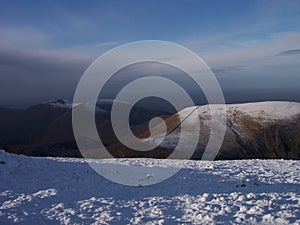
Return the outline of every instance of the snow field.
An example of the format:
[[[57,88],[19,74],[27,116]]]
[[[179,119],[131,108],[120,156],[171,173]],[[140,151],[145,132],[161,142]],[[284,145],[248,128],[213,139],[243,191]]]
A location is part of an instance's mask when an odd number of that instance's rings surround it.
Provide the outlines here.
[[[134,187],[120,185],[107,180],[97,174],[81,159],[55,158],[37,158],[15,155],[0,151],[0,224],[147,224],[300,224],[300,178],[299,171],[300,161],[284,160],[258,160],[216,161],[212,162],[194,161],[143,159],[91,160],[95,163],[103,163],[106,167],[110,164],[112,171],[118,165],[134,165],[138,167],[149,166],[157,166],[163,169],[170,167],[184,167],[175,176],[161,183],[152,186]]]

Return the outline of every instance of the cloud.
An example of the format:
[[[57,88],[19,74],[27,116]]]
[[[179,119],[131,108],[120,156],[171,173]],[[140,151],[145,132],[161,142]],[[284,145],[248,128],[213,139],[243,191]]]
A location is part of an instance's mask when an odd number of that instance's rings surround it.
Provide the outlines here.
[[[0,27],[0,104],[6,104],[15,101],[27,103],[25,102],[29,99],[39,98],[37,102],[41,100],[57,98],[72,98],[73,93],[80,78],[88,66],[99,56],[111,48],[115,47],[121,43],[117,41],[101,42],[96,42],[84,44],[73,45],[65,47],[53,47],[56,37],[50,33],[35,29],[29,26],[24,27]]]
[[[276,55],[279,56],[284,56],[295,55],[300,54],[300,49],[295,49],[291,50],[283,51]]]
[[[35,96],[40,96],[43,100],[56,97],[65,98],[72,95],[81,76],[89,64],[97,57],[106,51],[121,44],[121,41],[97,42],[87,42],[84,44],[74,44],[62,47],[54,47],[53,44],[57,37],[52,36],[53,34],[37,30],[31,27],[22,27],[18,28],[0,28],[0,99],[16,99],[22,97],[31,98]],[[280,51],[280,55],[285,55],[300,54],[299,44],[300,38],[300,32],[287,32],[285,33],[274,33],[262,38],[254,38],[241,42],[234,40],[230,44],[222,43],[223,38],[227,39],[239,34],[235,33],[209,39],[203,42],[196,43],[192,43],[190,48],[206,61],[207,63],[218,76],[231,87],[233,83],[240,83],[245,82],[241,79],[247,79],[246,85],[257,85],[254,77],[261,77],[265,76],[274,77],[284,74],[291,77],[299,71],[299,67],[296,57],[275,57]],[[183,61],[182,57],[176,58],[175,56],[174,61],[178,60]],[[205,46],[205,51],[203,51],[203,43]],[[284,49],[290,49],[292,50],[282,51]],[[298,83],[291,79],[295,84]]]
[[[247,66],[247,69],[251,67],[259,69],[262,66],[276,66],[285,64],[294,65],[298,65],[296,58],[295,60],[290,58],[288,59],[284,57],[276,57],[278,54],[278,52],[282,52],[282,49],[298,49],[300,40],[300,32],[283,32],[281,33],[273,33],[263,38],[255,38],[245,41],[241,42],[235,41],[234,44],[236,45],[224,44],[210,49],[208,48],[204,51],[202,51],[202,48],[193,48],[192,50],[199,54],[207,63],[211,68],[226,70],[223,65],[226,67],[235,67],[239,65]]]
[[[9,104],[7,103],[15,100],[24,101],[22,104],[26,104],[27,99],[39,99],[38,101],[47,99],[51,99],[61,97],[69,98],[72,94],[81,76],[89,64],[92,60],[87,58],[75,56],[69,52],[37,51],[22,51],[14,49],[2,48],[0,50],[0,82],[1,86],[0,91],[0,100],[2,104]]]
[[[17,26],[13,27],[1,27],[0,30],[0,42],[2,46],[14,46],[15,48],[24,47],[26,46],[27,48],[41,46],[45,45],[45,44],[50,42],[53,38],[52,34],[40,31],[30,26]]]
[[[240,71],[242,70],[247,66],[243,65],[236,65],[234,66],[224,66],[212,68],[210,69],[215,73],[221,73],[231,71]]]

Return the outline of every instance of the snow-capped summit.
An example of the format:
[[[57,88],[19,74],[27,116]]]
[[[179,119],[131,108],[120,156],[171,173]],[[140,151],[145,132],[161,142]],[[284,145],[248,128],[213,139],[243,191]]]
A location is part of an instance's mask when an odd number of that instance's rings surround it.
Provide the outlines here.
[[[264,158],[289,158],[300,159],[300,149],[299,151],[300,142],[299,138],[300,134],[300,103],[275,101],[273,102],[263,102],[239,104],[230,104],[226,105],[225,120],[221,119],[216,122],[226,126],[225,137],[217,158],[222,159]],[[198,145],[193,158],[200,159],[207,144],[210,133],[211,123],[211,112],[210,105],[204,106],[196,106],[187,108],[170,117],[165,120],[168,126],[169,133],[165,137],[163,143],[159,146],[164,149],[175,149],[180,137],[180,115],[188,126],[191,132],[185,134],[184,138],[188,141],[197,138],[193,130],[196,130],[197,123],[193,120],[196,118],[189,115],[197,113],[200,123],[200,136]],[[152,139],[145,139],[146,142],[155,142],[156,138]],[[218,105],[213,105],[214,109],[220,110],[222,109],[221,105],[218,109]],[[159,133],[155,136],[160,137],[164,135]]]
[[[275,101],[268,101],[266,102],[249,103],[239,104],[231,104],[227,106],[227,110],[229,114],[235,111],[238,111],[250,116],[254,118],[277,119],[279,120],[282,119],[288,119],[300,114],[300,103],[293,102]]]
[[[249,116],[253,118],[264,118],[268,120],[276,119],[280,120],[281,119],[287,119],[300,114],[300,103],[293,102],[277,101],[268,101],[264,102],[245,103],[237,104],[226,104],[226,115],[229,116],[236,113],[242,113]],[[178,113],[184,116],[189,114],[192,111],[196,109],[199,115],[206,116],[211,114],[210,109],[210,105],[205,105],[203,106],[195,106],[186,108]]]
[[[53,107],[62,108],[70,108],[72,107],[72,103],[69,101],[65,99],[59,99],[55,100],[51,100],[43,102],[42,104],[47,104]]]

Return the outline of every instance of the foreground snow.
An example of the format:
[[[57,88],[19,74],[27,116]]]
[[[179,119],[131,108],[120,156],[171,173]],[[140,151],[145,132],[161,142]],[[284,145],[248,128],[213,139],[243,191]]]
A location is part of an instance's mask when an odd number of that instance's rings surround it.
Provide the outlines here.
[[[300,178],[299,171],[300,161],[268,160],[220,161],[213,162],[193,161],[186,162],[183,169],[173,177],[161,183],[152,186],[136,187],[125,186],[110,182],[97,174],[81,159],[43,158],[35,158],[10,154],[0,151],[0,224],[9,224],[13,223],[26,224],[168,224],[242,224],[300,224]],[[143,166],[160,166],[162,171],[167,167],[176,167],[182,164],[180,160],[168,161],[149,159],[121,159],[119,160],[103,160],[93,162],[109,165],[113,168],[117,164]]]

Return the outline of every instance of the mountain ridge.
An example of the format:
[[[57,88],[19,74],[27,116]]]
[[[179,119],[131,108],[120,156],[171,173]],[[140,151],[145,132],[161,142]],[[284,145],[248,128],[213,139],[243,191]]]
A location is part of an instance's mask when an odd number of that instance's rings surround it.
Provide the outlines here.
[[[271,158],[300,159],[300,103],[276,101],[254,103],[232,104],[226,105],[226,121],[218,121],[227,127],[224,140],[216,159],[240,159],[259,158],[266,159]],[[9,152],[37,156],[55,156],[82,157],[77,147],[72,130],[72,104],[63,100],[42,103],[24,110],[15,111],[8,109],[0,110],[0,148],[4,148]],[[136,136],[143,139],[146,143],[150,144],[156,141],[149,139],[148,121],[154,117],[162,117],[167,125],[167,134],[160,146],[148,152],[139,152],[128,148],[118,141],[114,134],[110,120],[111,102],[104,102],[96,105],[96,123],[101,140],[114,157],[143,157],[164,158],[169,156],[177,145],[181,128],[180,114],[190,126],[190,130],[193,130],[194,121],[190,121],[189,113],[197,113],[200,123],[200,137],[192,159],[201,159],[209,138],[211,121],[210,105],[188,107],[173,115],[169,115],[162,112],[135,107],[131,114],[131,119],[135,119],[131,124],[131,129]],[[87,103],[82,103],[74,106],[84,108],[92,113],[93,108]],[[158,132],[156,139],[165,137]],[[187,134],[192,138],[193,134]]]
[[[269,102],[237,104],[232,104],[226,105],[226,121],[219,121],[219,123],[225,123],[226,129],[224,140],[216,159],[251,159],[256,158],[267,159],[271,158],[300,159],[300,141],[298,137],[300,136],[300,104],[292,102]],[[180,132],[180,116],[185,119],[192,129],[194,121],[188,121],[190,113],[194,111],[198,114],[200,123],[200,138],[192,159],[201,159],[209,138],[211,122],[211,118],[209,105],[197,106],[189,107],[169,117],[165,121],[168,128],[168,132],[161,145],[154,151],[163,158],[168,157],[175,148],[179,140]],[[118,145],[112,147],[111,152],[117,152],[125,157],[139,157],[140,153],[130,151],[130,149]],[[144,138],[145,142],[149,144],[162,141],[163,134],[158,133],[154,138],[147,139],[149,132],[144,133],[138,136]],[[196,136],[189,132],[185,140],[187,142]],[[145,155],[149,157],[155,154],[153,152]],[[157,125],[156,130],[163,130],[158,127],[163,125]],[[126,152],[131,152],[132,155],[126,154]]]

